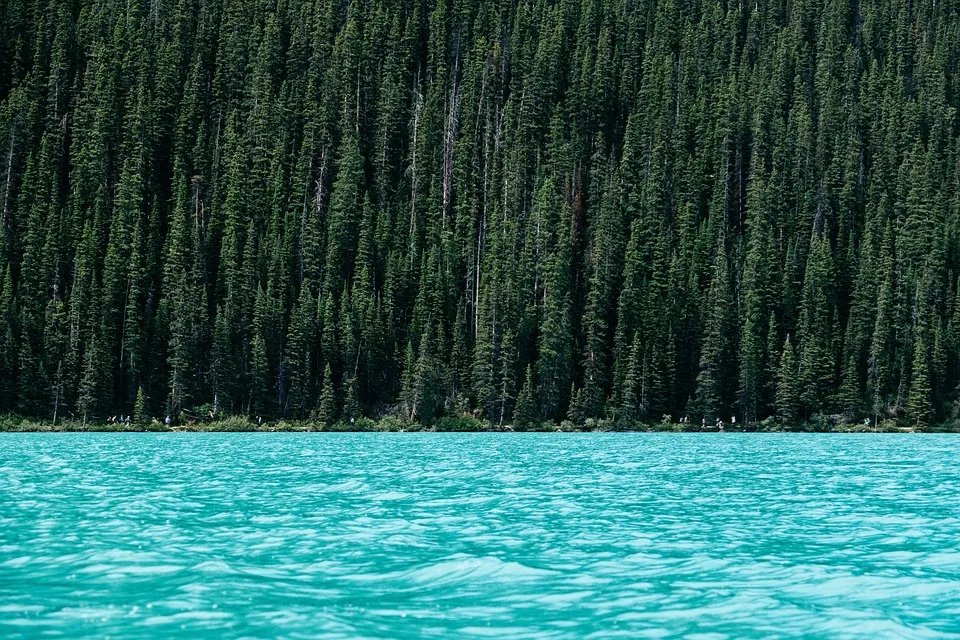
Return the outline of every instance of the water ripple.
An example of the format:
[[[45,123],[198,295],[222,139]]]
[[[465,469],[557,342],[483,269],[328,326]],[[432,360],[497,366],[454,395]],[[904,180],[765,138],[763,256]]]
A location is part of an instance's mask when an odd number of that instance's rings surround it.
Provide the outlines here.
[[[960,440],[951,436],[560,434],[1,434],[0,439],[0,637],[185,637],[304,638],[730,638],[799,636],[859,638],[960,638]]]

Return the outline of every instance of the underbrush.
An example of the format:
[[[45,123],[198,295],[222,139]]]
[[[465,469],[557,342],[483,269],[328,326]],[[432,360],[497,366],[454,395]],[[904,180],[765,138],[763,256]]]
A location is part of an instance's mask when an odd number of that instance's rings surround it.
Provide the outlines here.
[[[178,420],[167,426],[155,419],[148,422],[112,423],[101,420],[83,421],[70,417],[52,422],[12,414],[0,415],[0,432],[301,432],[522,432],[716,432],[714,427],[703,428],[701,424],[689,422],[679,423],[666,416],[659,423],[608,418],[588,419],[579,424],[566,420],[559,423],[545,421],[529,424],[522,428],[511,424],[500,425],[465,414],[441,417],[427,424],[390,414],[376,420],[364,417],[352,421],[340,420],[329,424],[314,420],[281,419],[256,421],[246,416],[226,416],[212,420]],[[943,423],[919,428],[888,419],[875,423],[846,422],[820,416],[808,421],[786,426],[770,418],[748,425],[727,425],[724,431],[855,433],[908,433],[915,432],[960,433],[960,418]]]

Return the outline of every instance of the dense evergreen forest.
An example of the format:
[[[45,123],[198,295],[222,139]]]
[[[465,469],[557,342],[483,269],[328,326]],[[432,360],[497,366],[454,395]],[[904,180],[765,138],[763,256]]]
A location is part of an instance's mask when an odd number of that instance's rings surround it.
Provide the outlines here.
[[[428,424],[441,416],[472,415],[499,424],[603,418],[618,424],[685,418],[798,423],[830,415],[922,426],[954,419],[960,379],[960,85],[960,0],[18,0],[0,0],[0,215],[0,412],[96,420],[112,414],[195,411],[323,420],[394,415]]]

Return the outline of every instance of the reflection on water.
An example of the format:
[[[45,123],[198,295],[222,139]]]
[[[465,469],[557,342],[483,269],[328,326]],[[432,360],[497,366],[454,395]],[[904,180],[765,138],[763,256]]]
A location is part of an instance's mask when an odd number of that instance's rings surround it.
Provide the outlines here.
[[[946,638],[960,635],[960,438],[947,436],[695,434],[0,434],[0,636],[14,639],[50,635],[110,637],[247,637],[414,638],[425,637],[568,638],[698,636],[713,638],[776,637]]]

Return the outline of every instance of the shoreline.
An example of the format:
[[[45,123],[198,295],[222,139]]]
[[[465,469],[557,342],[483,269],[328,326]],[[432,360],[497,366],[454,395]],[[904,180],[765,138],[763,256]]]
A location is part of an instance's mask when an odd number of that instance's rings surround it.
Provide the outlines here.
[[[28,419],[10,417],[0,421],[0,433],[410,433],[414,432],[431,433],[701,433],[954,433],[960,432],[954,425],[937,425],[922,429],[886,424],[873,428],[861,424],[847,425],[833,425],[828,428],[821,424],[808,423],[789,428],[780,426],[756,425],[746,428],[726,428],[722,431],[715,429],[688,428],[680,423],[635,424],[623,426],[602,423],[576,425],[566,422],[559,425],[548,423],[522,428],[506,425],[495,425],[474,420],[462,420],[442,421],[430,426],[390,419],[378,421],[364,419],[354,424],[338,423],[329,425],[312,421],[279,421],[260,424],[239,418],[167,426],[159,423],[124,424],[65,422],[54,424]]]

